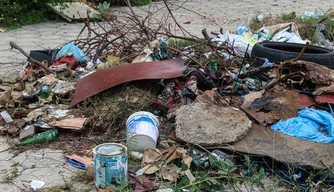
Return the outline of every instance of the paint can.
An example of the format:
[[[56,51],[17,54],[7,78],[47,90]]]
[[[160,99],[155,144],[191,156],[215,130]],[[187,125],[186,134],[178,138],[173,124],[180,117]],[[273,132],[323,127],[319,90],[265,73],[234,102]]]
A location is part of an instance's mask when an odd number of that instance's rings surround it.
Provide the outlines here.
[[[99,145],[95,147],[93,151],[94,157],[94,168],[95,184],[97,188],[104,188],[109,185],[114,186],[118,186],[120,181],[122,183],[127,182],[127,171],[128,167],[127,162],[127,148],[123,145],[116,143],[105,143]]]
[[[142,152],[149,148],[156,148],[156,146],[159,134],[158,125],[159,127],[159,122],[156,116],[149,112],[144,111],[140,111],[133,114],[128,118],[126,123],[127,137],[128,144],[127,145],[129,149],[129,150]]]

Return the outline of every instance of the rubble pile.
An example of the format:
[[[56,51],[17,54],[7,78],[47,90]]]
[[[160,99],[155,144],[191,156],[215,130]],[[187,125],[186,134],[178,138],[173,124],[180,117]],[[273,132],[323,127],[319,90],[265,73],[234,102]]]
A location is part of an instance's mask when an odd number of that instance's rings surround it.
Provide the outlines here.
[[[308,175],[305,171],[301,176],[293,178],[301,169],[316,170],[332,167],[334,163],[334,122],[332,106],[334,102],[334,62],[328,62],[328,58],[332,58],[334,51],[317,48],[326,51],[326,55],[313,53],[310,49],[315,49],[309,42],[302,40],[294,23],[286,23],[264,28],[252,33],[245,27],[238,27],[235,34],[227,32],[213,33],[212,37],[203,29],[204,38],[179,36],[173,34],[164,27],[167,23],[159,22],[149,28],[135,19],[137,15],[133,12],[119,14],[127,17],[121,19],[111,15],[105,25],[91,25],[90,21],[84,22],[89,34],[88,38],[80,38],[55,50],[32,50],[29,55],[13,42],[9,44],[27,57],[28,63],[14,84],[2,83],[0,87],[0,100],[1,116],[0,133],[19,137],[17,144],[21,146],[51,142],[57,142],[57,137],[73,132],[81,132],[88,139],[92,134],[108,136],[107,144],[116,141],[126,143],[131,137],[140,136],[134,145],[146,146],[148,141],[154,139],[148,144],[157,146],[139,151],[133,151],[129,148],[120,152],[122,168],[116,169],[127,173],[126,154],[143,161],[139,167],[129,167],[129,179],[135,184],[134,191],[147,191],[164,187],[152,182],[154,175],[173,184],[178,183],[176,191],[197,186],[199,190],[206,187],[197,183],[205,183],[209,186],[223,187],[202,178],[207,177],[222,183],[230,177],[235,184],[250,173],[264,174],[264,170],[268,172],[292,174],[281,178],[288,182],[293,183],[303,189]],[[70,164],[86,169],[94,163],[94,171],[99,173],[106,165],[93,159],[101,153],[91,149],[80,156],[67,153],[65,157],[76,161]],[[249,163],[249,157],[244,155],[273,158],[283,168],[273,168],[264,161],[260,166]],[[315,177],[314,181],[330,182],[334,175],[326,177]],[[287,57],[274,57],[269,52],[273,50]],[[152,113],[141,113],[126,120],[130,115],[138,111],[148,111]],[[182,42],[183,46],[176,46],[175,41]],[[113,184],[117,186],[117,182],[108,180],[109,184]],[[160,133],[160,138],[151,136]],[[201,170],[206,176],[196,173]],[[287,168],[294,167],[293,173]]]

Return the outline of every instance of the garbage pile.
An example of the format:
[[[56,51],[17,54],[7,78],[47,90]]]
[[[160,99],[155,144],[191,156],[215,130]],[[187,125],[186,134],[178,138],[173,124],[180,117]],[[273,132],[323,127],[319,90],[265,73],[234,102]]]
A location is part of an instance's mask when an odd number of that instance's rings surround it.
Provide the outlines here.
[[[119,182],[133,181],[135,191],[148,191],[167,186],[158,186],[152,178],[156,176],[175,185],[175,191],[196,187],[200,190],[208,186],[221,190],[231,183],[222,184],[223,180],[232,179],[233,185],[244,179],[259,185],[265,171],[275,173],[288,183],[292,183],[301,189],[306,189],[304,182],[309,175],[304,169],[315,170],[326,169],[334,164],[334,112],[332,108],[334,103],[334,74],[333,51],[309,45],[309,42],[302,40],[294,23],[287,23],[263,28],[253,34],[246,27],[238,27],[235,34],[227,33],[216,33],[211,37],[203,30],[204,38],[175,36],[168,32],[160,32],[151,30],[132,22],[123,29],[133,26],[144,36],[136,45],[133,31],[129,34],[118,31],[109,31],[99,36],[86,38],[86,45],[82,39],[64,45],[58,50],[31,51],[30,56],[12,41],[11,46],[21,51],[28,59],[29,63],[14,85],[2,84],[0,97],[2,124],[0,130],[2,134],[20,135],[20,146],[56,141],[59,134],[67,134],[66,130],[75,131],[90,132],[88,122],[93,122],[94,126],[102,125],[107,134],[121,132],[126,139],[125,145],[108,142],[93,147],[85,155],[65,154],[71,165],[88,170],[93,167],[96,187],[105,188],[109,185],[120,186]],[[108,116],[95,111],[88,115],[77,111],[92,107],[103,109],[107,113],[124,111],[127,107],[100,105],[94,106],[88,101],[94,97],[100,97],[109,90],[107,97],[118,94],[116,88],[129,86],[134,82],[158,88],[156,93],[136,95],[140,88],[130,88],[128,94],[111,99],[135,105],[139,102],[144,102],[139,111],[126,111],[126,118],[114,116],[113,121],[120,123],[123,129],[111,129],[116,125],[103,119]],[[245,154],[273,158],[280,168],[274,168],[266,163],[254,164]],[[141,160],[140,167],[128,167],[128,158],[130,157]],[[327,176],[314,177],[314,182],[321,181],[331,183],[333,176]],[[99,39],[99,45],[92,49],[89,43]],[[100,38],[111,34],[117,37],[111,40]],[[109,27],[117,26],[122,21],[114,20]],[[178,42],[186,46],[172,46],[173,42]],[[87,28],[95,33],[99,29]],[[287,168],[294,167],[294,173]],[[261,175],[255,178],[251,175]]]

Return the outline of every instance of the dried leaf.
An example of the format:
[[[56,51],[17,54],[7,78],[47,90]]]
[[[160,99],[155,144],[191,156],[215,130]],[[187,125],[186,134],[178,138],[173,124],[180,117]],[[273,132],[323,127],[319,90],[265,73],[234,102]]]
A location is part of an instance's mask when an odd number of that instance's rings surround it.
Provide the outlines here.
[[[15,107],[15,104],[11,97],[11,90],[9,90],[7,91],[0,96],[0,104],[7,107]]]
[[[154,149],[150,148],[146,150],[145,151],[143,157],[143,163],[147,164],[148,163],[152,163],[161,159],[162,155],[160,151],[158,149]]]
[[[23,93],[21,92],[16,91],[12,91],[11,94],[12,100],[15,102],[21,102],[23,98]]]
[[[25,82],[25,84],[24,88],[26,92],[30,95],[34,92],[34,88],[33,84],[29,83],[30,82]]]
[[[19,82],[14,85],[14,90],[19,91],[23,91],[24,89],[24,83],[23,82]]]
[[[161,168],[161,169],[159,173],[159,176],[166,180],[167,180],[171,181],[176,182],[177,180],[180,176],[180,171],[178,167],[174,165],[170,165],[172,166],[168,166]]]

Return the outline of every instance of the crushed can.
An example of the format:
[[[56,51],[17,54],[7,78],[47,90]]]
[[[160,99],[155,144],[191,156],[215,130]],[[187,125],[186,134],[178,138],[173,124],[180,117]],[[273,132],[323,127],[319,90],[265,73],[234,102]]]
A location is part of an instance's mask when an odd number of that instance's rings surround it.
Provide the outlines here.
[[[210,153],[200,150],[196,149],[195,148],[192,152],[193,163],[194,163],[196,167],[200,168],[205,169],[209,168],[211,165],[209,157],[210,154],[215,156],[218,160],[223,161],[227,158],[227,156],[229,155],[222,151],[217,149],[213,151]]]

